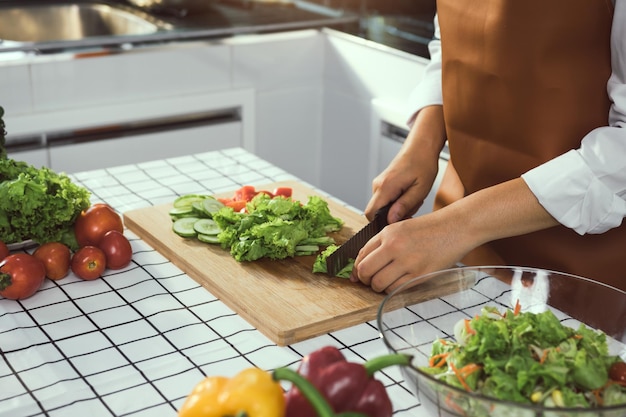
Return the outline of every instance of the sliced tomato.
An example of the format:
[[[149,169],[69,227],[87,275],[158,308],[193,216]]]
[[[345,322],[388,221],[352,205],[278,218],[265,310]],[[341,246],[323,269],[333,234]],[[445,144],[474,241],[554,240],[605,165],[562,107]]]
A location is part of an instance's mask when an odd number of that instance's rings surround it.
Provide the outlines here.
[[[249,185],[245,185],[235,191],[234,195],[232,199],[236,201],[249,201],[255,196],[257,192],[254,186]]]
[[[278,187],[273,191],[273,195],[276,196],[291,197],[293,192],[292,188],[290,187]]]
[[[234,200],[230,198],[226,198],[222,197],[221,198],[217,198],[218,201],[226,205],[229,203],[230,203]]]
[[[224,204],[227,206],[233,208],[234,211],[239,212],[245,209],[247,202],[248,201],[242,200],[233,200]]]

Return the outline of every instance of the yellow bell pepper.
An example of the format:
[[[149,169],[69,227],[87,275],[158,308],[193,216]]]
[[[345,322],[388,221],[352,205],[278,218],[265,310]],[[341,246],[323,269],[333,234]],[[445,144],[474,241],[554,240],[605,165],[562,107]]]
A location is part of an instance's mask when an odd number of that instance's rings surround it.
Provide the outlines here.
[[[285,411],[285,400],[283,390],[279,383],[273,379],[271,374],[257,368],[250,368],[242,371],[232,378],[217,376],[208,377],[198,383],[186,399],[178,413],[178,417],[218,417],[235,416],[258,417],[284,417]]]

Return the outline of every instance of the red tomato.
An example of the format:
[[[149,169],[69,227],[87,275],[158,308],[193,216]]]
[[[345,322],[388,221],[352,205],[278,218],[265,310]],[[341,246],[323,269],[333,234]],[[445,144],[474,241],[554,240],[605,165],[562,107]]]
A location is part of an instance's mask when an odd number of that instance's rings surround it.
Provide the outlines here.
[[[99,203],[93,205],[81,213],[75,222],[74,229],[77,241],[80,246],[96,246],[105,233],[111,230],[116,230],[122,233],[124,232],[122,218],[112,208],[106,204]]]
[[[106,259],[106,267],[112,269],[120,269],[126,267],[130,262],[132,258],[132,249],[129,241],[123,234],[116,230],[111,230],[105,234],[98,245],[99,248],[104,252]]]
[[[276,196],[291,197],[293,192],[291,187],[278,187],[273,191],[273,195]]]
[[[235,191],[233,198],[233,200],[238,201],[250,201],[256,194],[257,193],[254,186],[249,185],[245,185]]]
[[[233,208],[234,212],[239,212],[245,209],[246,207],[247,201],[241,200],[233,200],[235,201],[230,201],[224,204],[227,206]]]
[[[48,242],[38,247],[33,254],[33,256],[40,260],[44,265],[46,271],[46,275],[49,279],[56,280],[62,279],[69,273],[71,260],[71,252],[68,246],[59,242]]]
[[[27,298],[35,294],[42,285],[45,279],[45,268],[42,262],[30,254],[24,253],[17,253],[5,257],[0,263],[0,295],[8,299],[19,300]]]
[[[231,198],[227,198],[220,197],[216,199],[225,205],[233,201]]]
[[[0,241],[0,260],[4,259],[4,258],[10,254],[10,252],[7,245],[2,241]]]
[[[616,381],[622,383],[626,383],[626,362],[619,361],[612,364],[609,370],[609,376],[611,380]]]
[[[80,248],[79,250],[74,253],[71,263],[71,269],[79,278],[86,280],[94,280],[101,276],[106,268],[106,257],[103,251],[97,247],[88,245]]]

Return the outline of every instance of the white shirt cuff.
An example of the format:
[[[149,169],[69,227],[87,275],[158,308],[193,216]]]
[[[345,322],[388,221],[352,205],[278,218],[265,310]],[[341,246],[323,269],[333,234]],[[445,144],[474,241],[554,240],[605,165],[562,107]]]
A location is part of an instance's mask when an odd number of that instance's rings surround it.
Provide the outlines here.
[[[604,232],[621,224],[626,208],[626,202],[617,196],[597,178],[589,168],[578,151],[572,150],[525,173],[522,177],[542,206],[556,219],[565,226],[574,230],[581,235],[587,233],[595,234]]]

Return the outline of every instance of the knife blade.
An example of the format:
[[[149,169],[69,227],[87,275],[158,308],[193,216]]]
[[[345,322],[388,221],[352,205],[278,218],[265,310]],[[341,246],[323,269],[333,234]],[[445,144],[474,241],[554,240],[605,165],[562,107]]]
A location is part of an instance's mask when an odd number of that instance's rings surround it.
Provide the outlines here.
[[[374,236],[378,233],[388,224],[387,219],[389,209],[393,202],[381,208],[377,211],[372,221],[365,226],[349,239],[330,255],[326,258],[327,273],[331,276],[335,276],[340,270],[346,266],[351,259],[355,259],[360,249]]]

